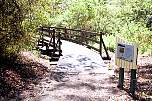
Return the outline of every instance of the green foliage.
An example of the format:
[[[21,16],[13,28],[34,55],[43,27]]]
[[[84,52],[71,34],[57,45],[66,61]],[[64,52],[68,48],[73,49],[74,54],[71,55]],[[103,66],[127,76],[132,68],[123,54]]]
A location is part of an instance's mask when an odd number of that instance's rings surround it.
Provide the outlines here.
[[[12,53],[17,52],[20,46],[18,46],[19,39],[23,39],[21,38],[25,35],[24,34],[22,30],[22,28],[20,24],[21,23],[23,19],[22,18],[23,15],[22,10],[16,1],[12,0],[1,0],[0,3],[0,10],[1,8],[0,15],[0,55],[8,55]]]
[[[53,26],[73,28],[79,29],[83,29],[91,31],[95,31],[99,32],[100,31],[109,34],[105,39],[108,47],[114,48],[114,37],[120,35],[130,41],[137,42],[139,45],[139,49],[141,53],[148,51],[152,49],[152,28],[151,24],[152,20],[152,5],[151,7],[152,1],[150,0],[0,0],[0,10],[1,8],[0,15],[0,44],[1,54],[17,52],[21,49],[32,49],[35,44],[38,37],[38,33],[36,33],[36,28],[41,25],[44,26]]]
[[[61,12],[61,14],[57,14],[53,25],[57,26],[61,26],[65,27],[65,26],[73,28],[84,29],[92,31],[101,31],[105,33],[119,36],[120,35],[130,41],[135,42],[139,45],[139,49],[141,53],[151,49],[152,45],[151,43],[152,41],[152,36],[151,32],[152,28],[151,27],[151,23],[147,28],[147,20],[148,16],[152,15],[152,5],[151,7],[152,1],[150,0],[100,0],[74,0],[70,1],[64,0],[61,2],[61,6],[64,1],[64,5],[68,5],[64,8],[64,10],[60,8]],[[107,46],[111,47],[115,47],[114,46],[113,44],[109,44],[109,42],[114,43],[114,40],[108,42]],[[107,36],[106,41],[109,37],[109,40],[111,40],[111,36]],[[150,19],[151,21],[152,23],[152,19]]]
[[[151,32],[152,28],[150,27],[146,28],[147,20],[147,16],[148,16],[152,15],[152,5],[151,7],[152,1],[150,0],[120,0],[75,0],[69,1],[63,0],[62,4],[64,1],[64,5],[67,5],[63,11],[62,9],[62,13],[57,15],[55,19],[55,23],[52,25],[59,26],[65,26],[73,28],[77,28],[96,31],[101,31],[105,33],[119,36],[120,35],[127,39],[127,40],[135,42],[139,45],[139,49],[141,53],[151,49],[152,45],[151,43],[152,41],[152,36]],[[113,47],[114,45],[109,44],[109,40],[107,46]],[[112,36],[106,38],[106,40],[109,38],[110,41]],[[115,42],[110,42],[113,43]]]
[[[120,35],[124,37],[130,41],[135,42],[139,45],[139,51],[142,53],[148,50],[149,49],[151,49],[152,44],[152,36],[150,28],[146,28],[146,20],[148,15],[151,15],[151,8],[150,3],[151,5],[151,0],[150,1],[146,0],[133,0],[131,1],[122,1],[123,5],[120,6],[120,9],[116,15],[115,19],[118,19],[119,21],[120,22],[116,24],[119,25],[115,27],[119,29],[119,30],[115,32],[118,35]]]
[[[108,50],[112,52],[114,52],[115,47],[116,49],[116,44],[114,40],[115,40],[115,37],[113,35],[109,35],[107,36],[103,36],[104,42],[106,45]]]
[[[49,20],[50,8],[49,10],[50,5],[50,3],[49,5],[50,0],[34,0],[36,1],[28,0],[0,0],[0,40],[0,56],[10,56],[11,54],[15,54],[24,49],[32,49],[35,45],[37,38],[38,33],[36,33],[36,30],[39,25],[44,25],[44,24],[48,25]]]

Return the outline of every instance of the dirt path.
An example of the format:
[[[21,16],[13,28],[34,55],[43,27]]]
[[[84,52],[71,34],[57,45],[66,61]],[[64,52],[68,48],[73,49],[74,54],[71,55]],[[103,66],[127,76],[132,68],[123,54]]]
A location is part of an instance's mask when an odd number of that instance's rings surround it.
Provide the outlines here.
[[[49,71],[43,79],[36,85],[32,84],[30,85],[28,90],[24,91],[20,94],[19,99],[23,101],[130,101],[133,99],[124,91],[122,91],[117,88],[117,81],[118,80],[114,79],[114,75],[113,70],[109,71],[107,67],[104,63],[99,54],[88,49],[84,47],[73,43],[68,42],[64,41],[62,47],[63,51],[63,55],[58,62],[58,64],[49,68]],[[50,65],[48,64],[46,63],[46,65]]]
[[[117,81],[114,77],[113,74],[114,76],[113,70],[108,70],[107,65],[105,65],[99,54],[88,49],[82,46],[72,43],[64,41],[62,47],[63,51],[63,55],[58,62],[57,66],[51,66],[47,75],[36,85],[32,84],[30,85],[28,90],[24,91],[20,94],[19,99],[23,101],[130,101],[133,99],[124,91],[122,91],[117,88]]]
[[[132,99],[125,91],[121,91],[116,87],[117,85],[117,80],[105,73],[92,73],[94,74],[83,73],[72,75],[69,74],[64,76],[64,78],[59,78],[60,74],[56,73],[49,73],[45,78],[40,81],[38,85],[31,85],[31,89],[28,90],[23,92],[20,97],[22,100],[23,101],[131,101]]]

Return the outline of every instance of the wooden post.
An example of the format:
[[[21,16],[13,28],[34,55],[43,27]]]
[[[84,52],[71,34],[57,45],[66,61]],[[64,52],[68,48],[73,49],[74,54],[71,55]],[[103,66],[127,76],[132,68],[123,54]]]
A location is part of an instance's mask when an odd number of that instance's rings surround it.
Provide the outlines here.
[[[61,43],[62,45],[61,38],[61,33],[59,31],[58,36],[59,48],[59,56],[62,56]]]
[[[102,32],[100,32],[100,46],[99,47],[100,55],[102,58],[102,39],[101,41],[102,37]]]
[[[133,66],[131,70],[131,74],[130,78],[131,76],[130,83],[130,90],[129,90],[132,96],[134,97],[137,83],[136,73],[137,69],[137,61],[138,53],[138,49],[135,43],[134,45],[134,54],[133,65],[131,66]]]
[[[118,86],[117,87],[121,89],[123,89],[124,77],[124,68],[120,68],[119,71],[119,79]]]
[[[48,51],[49,50],[50,42],[46,45],[46,51]],[[50,28],[48,27],[47,29],[49,30],[47,31],[50,37]]]
[[[134,96],[136,88],[137,79],[136,78],[136,69],[131,69],[131,74],[130,87],[130,92],[132,96]]]
[[[65,26],[64,30],[64,34],[63,39],[65,38],[65,39],[69,38],[67,36],[67,30]]]
[[[53,48],[55,51],[55,29],[53,29],[52,37],[53,39]]]
[[[49,34],[48,32],[50,38],[51,29],[48,27],[48,30]]]
[[[107,56],[106,59],[109,60],[111,59],[108,53],[108,51],[102,37],[102,31],[100,34],[100,44],[103,44],[103,46]],[[102,49],[101,48],[101,50],[102,50]]]
[[[120,51],[118,48],[118,42],[121,42],[122,44],[123,40],[117,37],[116,38],[116,48],[117,46],[116,51],[116,56],[115,54],[116,59],[115,62],[116,60],[116,65],[120,66],[119,67],[119,77],[118,86],[117,87],[121,89],[123,89],[124,83],[124,66],[122,65],[123,63],[122,62],[124,61],[119,58],[117,58],[118,53],[118,49]],[[119,54],[120,54],[120,53],[119,52]]]
[[[85,34],[83,30],[81,30],[80,37],[81,35],[80,40],[80,45],[82,42],[82,45],[85,39]]]
[[[42,35],[42,47],[44,47],[44,38],[43,31],[43,27],[41,27]]]

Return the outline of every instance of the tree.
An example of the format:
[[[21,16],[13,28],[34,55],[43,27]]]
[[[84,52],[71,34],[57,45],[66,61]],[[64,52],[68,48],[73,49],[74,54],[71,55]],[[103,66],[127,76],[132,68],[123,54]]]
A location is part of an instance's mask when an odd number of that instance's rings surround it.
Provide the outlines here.
[[[8,55],[14,52],[17,52],[19,47],[18,44],[21,41],[18,39],[22,39],[23,36],[24,38],[24,32],[22,30],[21,23],[23,20],[23,13],[21,8],[18,3],[14,0],[0,0],[0,10],[1,8],[0,15],[0,53],[1,57],[3,55]]]
[[[37,36],[38,34],[36,30],[39,25],[44,25],[44,24],[48,25],[50,15],[48,15],[50,11],[50,0],[34,0],[36,1],[30,0],[0,0],[0,10],[1,8],[0,15],[0,56],[9,56],[9,58],[12,54],[14,55],[20,51],[20,50],[27,49],[31,49],[34,47],[38,37]]]

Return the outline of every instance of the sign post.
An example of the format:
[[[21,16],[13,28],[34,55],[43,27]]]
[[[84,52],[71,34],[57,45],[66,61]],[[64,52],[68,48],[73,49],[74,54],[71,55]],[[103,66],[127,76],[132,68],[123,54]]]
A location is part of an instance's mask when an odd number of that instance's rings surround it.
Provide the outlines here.
[[[130,90],[129,90],[131,95],[134,96],[134,95],[136,88],[137,81],[136,76],[136,69],[131,69],[131,75],[130,86]]]
[[[124,73],[125,69],[130,70],[131,70],[131,74],[130,78],[131,77],[130,82],[130,86],[129,93],[130,91],[131,95],[134,95],[136,88],[136,84],[137,80],[136,78],[137,62],[137,54],[138,56],[137,52],[138,54],[137,45],[135,44],[131,44],[119,38],[117,38],[116,41],[116,48],[115,63],[119,68],[119,78],[118,87],[121,89],[123,89],[124,77]]]
[[[117,87],[121,89],[123,89],[124,77],[124,68],[120,67],[119,72],[119,82]]]

